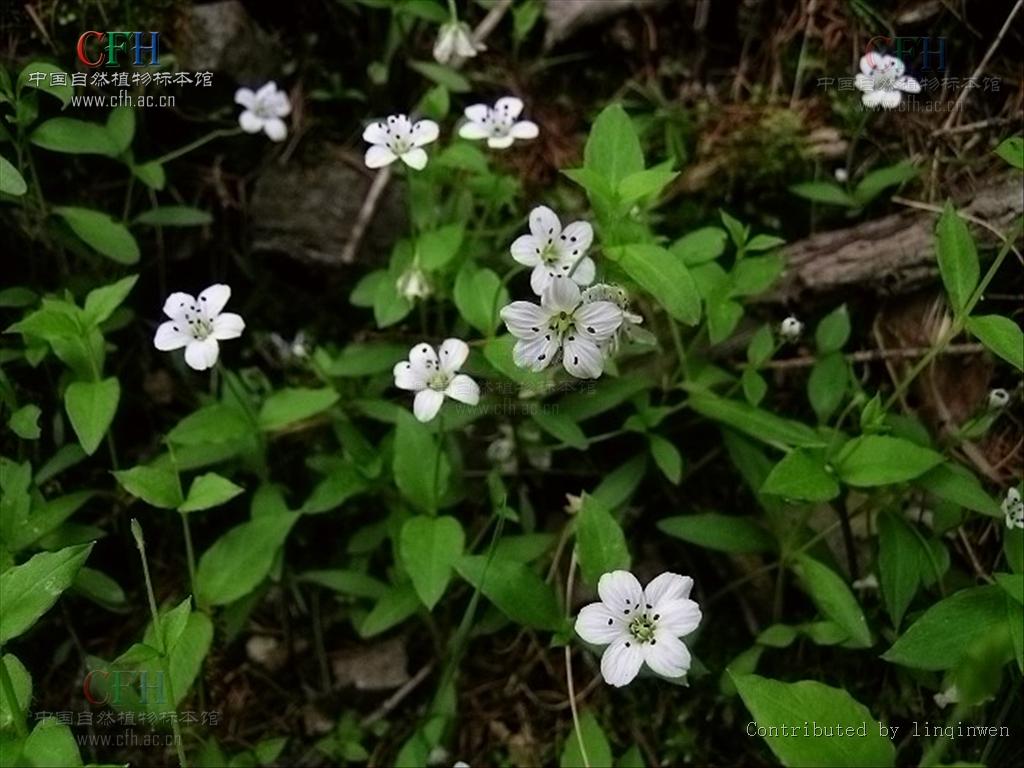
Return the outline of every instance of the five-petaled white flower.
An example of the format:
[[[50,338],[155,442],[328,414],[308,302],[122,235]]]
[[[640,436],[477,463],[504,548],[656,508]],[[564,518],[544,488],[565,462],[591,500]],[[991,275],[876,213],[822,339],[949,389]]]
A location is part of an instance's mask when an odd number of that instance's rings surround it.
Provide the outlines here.
[[[1000,410],[1008,405],[1010,398],[1009,393],[1004,388],[994,388],[989,392],[988,399],[988,408],[991,410]]]
[[[291,113],[291,106],[287,93],[278,89],[276,83],[271,80],[256,91],[242,87],[235,92],[235,102],[245,108],[239,116],[239,124],[243,131],[253,134],[263,131],[272,141],[279,142],[286,138],[287,128],[282,118]]]
[[[422,170],[427,164],[427,155],[423,147],[435,141],[439,135],[439,127],[436,122],[426,119],[412,123],[405,114],[390,115],[383,121],[374,122],[367,126],[363,133],[363,139],[373,145],[366,151],[364,160],[367,167],[374,169],[389,165],[398,159],[415,170]]]
[[[798,340],[803,330],[803,323],[793,316],[789,316],[782,321],[779,332],[782,337],[785,341],[792,342]]]
[[[217,363],[219,352],[218,342],[239,337],[245,328],[244,320],[240,315],[222,311],[231,295],[230,287],[223,284],[216,284],[202,291],[197,298],[182,292],[172,293],[165,302],[163,311],[170,320],[163,323],[157,329],[154,340],[155,347],[162,351],[171,351],[185,347],[185,362],[195,370],[207,370]]]
[[[543,370],[561,355],[563,365],[567,372],[578,378],[598,378],[603,371],[604,355],[600,346],[612,336],[622,323],[623,315],[619,307],[608,301],[598,301],[587,304],[583,303],[579,286],[569,278],[555,277],[541,295],[540,305],[525,301],[512,302],[501,310],[500,314],[509,331],[517,340],[513,350],[515,365],[535,371]]]
[[[480,391],[476,382],[469,375],[457,373],[469,355],[469,346],[459,339],[451,338],[445,340],[437,351],[427,343],[418,344],[410,350],[409,359],[395,364],[393,371],[396,387],[416,392],[413,410],[416,418],[422,422],[428,422],[436,416],[446,396],[469,405],[477,405]]]
[[[523,102],[515,97],[503,97],[492,107],[485,104],[474,104],[465,109],[464,114],[468,121],[459,128],[459,136],[466,139],[477,140],[486,139],[489,147],[499,149],[510,147],[517,140],[528,140],[536,138],[540,132],[535,122],[527,120],[517,120],[523,109]]]
[[[475,43],[472,38],[472,33],[467,23],[454,19],[440,26],[438,37],[433,49],[433,55],[435,60],[442,65],[447,64],[456,56],[463,58],[471,58],[476,56],[478,52],[487,49],[482,43]]]
[[[1011,488],[1007,492],[1002,504],[1002,510],[1005,516],[1005,521],[1007,528],[1024,528],[1024,502],[1017,488]]]
[[[865,106],[871,108],[881,106],[887,109],[898,108],[902,98],[902,93],[918,93],[922,88],[916,79],[905,75],[905,64],[899,59],[889,55],[881,55],[870,52],[860,59],[860,71],[855,78],[855,86],[863,92],[862,101]]]
[[[568,224],[563,231],[559,217],[548,207],[540,206],[533,209],[528,217],[531,234],[521,235],[512,244],[510,250],[513,257],[519,263],[533,268],[530,282],[534,293],[540,296],[555,277],[569,277],[580,286],[586,286],[593,282],[595,275],[594,261],[585,255],[593,240],[593,228],[587,221],[576,221]]]
[[[693,583],[693,579],[669,572],[662,573],[643,588],[633,574],[622,570],[603,574],[598,583],[598,591],[601,601],[586,606],[580,611],[575,624],[575,631],[584,641],[597,645],[608,645],[601,659],[601,673],[607,683],[616,687],[624,686],[634,679],[644,663],[657,674],[669,678],[679,678],[689,671],[692,656],[680,638],[692,633],[700,623],[702,614],[697,603],[689,598]]]

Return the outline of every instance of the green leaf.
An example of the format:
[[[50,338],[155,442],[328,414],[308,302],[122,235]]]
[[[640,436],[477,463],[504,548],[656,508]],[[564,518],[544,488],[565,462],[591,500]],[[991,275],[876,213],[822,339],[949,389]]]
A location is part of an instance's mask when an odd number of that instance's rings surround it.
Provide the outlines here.
[[[900,515],[888,510],[882,510],[878,517],[879,545],[878,563],[880,590],[895,628],[899,629],[902,620],[921,583],[922,568],[927,566],[925,553],[910,523]]]
[[[40,90],[53,96],[61,101],[63,107],[67,106],[73,95],[73,89],[69,84],[59,85],[50,85],[50,75],[54,73],[64,74],[67,82],[66,70],[55,65],[44,62],[31,62],[21,72],[17,81],[17,90],[19,94],[24,87],[28,87]],[[41,73],[46,76],[34,82],[32,75]]]
[[[753,366],[761,366],[771,358],[774,352],[775,343],[770,324],[764,324],[752,336],[747,348],[747,358],[749,363]]]
[[[41,434],[41,430],[38,423],[39,418],[41,414],[41,409],[37,406],[33,404],[28,404],[20,408],[12,414],[8,421],[8,425],[12,431],[19,437],[26,440],[34,440],[39,438]]]
[[[895,765],[895,749],[890,738],[867,709],[844,690],[812,681],[786,683],[754,675],[734,675],[733,680],[744,703],[753,716],[757,728],[766,729],[765,741],[782,765],[794,768],[829,766],[880,768]],[[835,736],[831,738],[803,737],[802,727],[805,722],[842,727],[844,735],[851,728],[854,736]],[[782,730],[782,726],[796,727],[796,734]]]
[[[739,553],[747,553],[773,551],[776,547],[773,537],[752,518],[710,512],[663,518],[656,523],[658,529],[667,534],[706,548],[724,552]]]
[[[213,217],[209,212],[189,206],[174,205],[160,206],[144,212],[135,218],[133,223],[154,226],[167,226],[178,227],[201,226],[212,223]]]
[[[507,378],[521,386],[540,391],[545,386],[546,378],[544,372],[533,372],[516,366],[513,361],[513,348],[516,342],[515,338],[508,334],[504,334],[487,340],[484,346],[484,356],[493,368]]]
[[[375,322],[379,328],[384,328],[399,322],[408,315],[412,308],[412,303],[404,297],[398,294],[395,281],[389,278],[388,272],[384,272],[381,278],[376,280],[372,306],[374,311]]]
[[[903,482],[920,476],[943,461],[941,454],[901,438],[877,435],[869,435],[856,438],[845,444],[833,463],[839,477],[844,483],[859,487],[872,487]]]
[[[363,477],[354,466],[347,464],[342,464],[332,468],[324,478],[318,483],[301,509],[302,514],[319,514],[341,508],[347,500],[367,490],[367,484]]]
[[[919,477],[915,482],[919,487],[939,498],[991,517],[1002,518],[1003,514],[999,504],[984,490],[976,477],[968,470],[954,463],[948,462],[939,465]]]
[[[1024,137],[1019,135],[1005,139],[996,149],[995,153],[1014,167],[1020,170],[1024,168]]]
[[[116,221],[106,214],[95,210],[72,207],[56,207],[53,211],[64,220],[74,233],[88,245],[102,255],[116,262],[128,265],[138,263],[140,256],[140,252],[136,240],[124,225]]]
[[[853,195],[859,206],[864,207],[886,189],[916,178],[919,173],[919,169],[909,162],[903,162],[869,172],[854,189]]]
[[[617,189],[625,178],[644,169],[643,152],[635,129],[629,117],[620,104],[613,104],[606,107],[597,117],[591,129],[584,151],[584,168],[604,178],[613,189]]]
[[[743,249],[749,236],[749,227],[745,226],[738,220],[723,209],[719,210],[721,220],[729,234],[729,236],[737,250]]]
[[[618,194],[623,204],[632,204],[646,197],[657,194],[674,179],[678,176],[678,172],[673,171],[667,167],[658,167],[650,169],[637,171],[623,178],[618,186]]]
[[[841,352],[831,352],[818,359],[812,368],[807,385],[808,399],[820,422],[826,423],[842,402],[846,394],[849,380],[849,369],[846,361]]]
[[[65,407],[74,430],[84,451],[89,455],[93,454],[112,423],[120,397],[120,386],[117,378],[109,378],[101,381],[91,382],[74,382],[67,386],[64,397]]]
[[[397,423],[394,447],[393,470],[396,484],[404,497],[416,507],[429,512],[435,511],[449,486],[450,466],[442,448],[435,439],[429,427],[421,423],[409,412],[402,411]]]
[[[794,194],[814,202],[851,208],[857,208],[858,204],[853,197],[835,183],[829,182],[807,182],[791,186],[790,191]]]
[[[683,460],[681,455],[675,445],[662,436],[653,433],[648,435],[649,447],[656,464],[668,480],[674,484],[678,485],[682,478]]]
[[[933,605],[905,631],[882,656],[884,660],[907,667],[930,670],[947,670],[957,666],[974,644],[1005,624],[1006,613],[1003,589],[996,585],[987,585],[959,591]]]
[[[851,332],[851,324],[846,304],[842,304],[820,321],[816,329],[815,338],[818,351],[822,355],[841,350],[848,340]]]
[[[980,271],[976,246],[965,221],[958,215],[951,202],[947,201],[945,208],[938,221],[936,229],[936,251],[940,273],[952,307],[958,316],[963,313],[972,293],[978,284]]]
[[[396,362],[405,359],[408,355],[408,345],[390,344],[381,342],[371,343],[357,343],[345,346],[338,355],[331,356],[322,348],[316,349],[315,360],[326,375],[334,377],[360,377],[373,375],[392,370]]]
[[[760,490],[764,493],[801,501],[818,502],[827,501],[837,497],[840,491],[839,485],[826,463],[824,450],[799,448],[792,451],[773,467]]]
[[[451,224],[438,229],[420,234],[416,242],[417,254],[424,269],[431,271],[442,269],[456,256],[461,246],[464,235],[464,227],[460,224]]]
[[[718,227],[709,226],[701,228],[687,234],[673,243],[669,249],[672,254],[680,258],[687,266],[693,266],[715,260],[724,253],[728,236],[726,232]]]
[[[971,316],[967,320],[967,329],[974,335],[991,351],[1012,365],[1020,371],[1024,371],[1024,335],[1017,323],[1006,317],[996,315]]]
[[[238,409],[221,403],[212,403],[193,412],[180,421],[166,436],[169,441],[179,445],[188,446],[235,441],[244,437],[253,430],[251,424]]]
[[[377,599],[383,596],[389,589],[387,584],[367,574],[355,571],[341,570],[316,570],[303,572],[297,576],[297,580],[314,583],[348,596]]]
[[[0,685],[0,734],[15,727],[15,712],[20,712],[23,717],[27,713],[32,694],[32,680],[28,671],[16,656],[12,654],[5,654],[0,660],[5,666],[12,684],[14,696],[14,702],[8,699],[6,687]],[[18,706],[12,706],[15,702]]]
[[[128,106],[118,106],[111,111],[107,118],[106,128],[117,155],[123,154],[130,147],[135,134],[135,110]]]
[[[184,502],[178,507],[178,511],[184,513],[204,510],[223,505],[231,499],[244,492],[244,488],[215,473],[207,473],[195,478]]]
[[[98,325],[106,321],[123,302],[134,287],[138,279],[138,275],[131,275],[116,282],[90,291],[85,300],[84,309],[84,320],[93,325]]]
[[[747,257],[737,263],[730,273],[731,288],[728,295],[733,297],[757,295],[767,290],[782,272],[785,266],[785,261],[781,255],[768,255],[756,257]]]
[[[541,409],[532,414],[532,418],[543,430],[568,445],[578,450],[585,450],[588,445],[587,437],[583,431],[573,419],[560,411]]]
[[[609,253],[614,255],[619,265],[634,281],[653,296],[675,319],[691,325],[697,323],[700,317],[700,297],[693,279],[685,265],[662,246],[647,244],[633,244],[610,249]]]
[[[463,318],[475,329],[486,335],[493,334],[498,324],[498,311],[509,302],[509,294],[496,273],[489,269],[477,269],[468,261],[459,272],[455,281],[453,296],[455,304]]]
[[[412,581],[415,591],[428,610],[432,610],[444,593],[452,575],[452,569],[463,555],[465,544],[465,536],[462,526],[455,518],[447,516],[437,517],[417,516],[406,521],[401,530],[399,545],[402,562]]]
[[[225,605],[245,596],[258,586],[269,573],[278,552],[299,515],[290,513],[281,515],[267,515],[247,521],[233,528],[215,542],[200,558],[196,575],[196,597],[199,604],[205,606]]]
[[[767,383],[764,378],[754,368],[745,368],[741,376],[741,383],[745,399],[750,405],[757,406],[763,399],[767,393]]]
[[[126,606],[126,595],[122,587],[112,578],[101,571],[82,566],[73,583],[74,590],[91,600],[105,607],[112,609],[118,609]]]
[[[64,548],[56,552],[43,552],[35,555],[25,563],[9,568],[0,574],[0,603],[3,607],[0,617],[0,645],[4,645],[10,640],[21,635],[34,625],[36,621],[52,607],[62,592],[70,586],[76,574],[91,553],[93,542]]]
[[[754,237],[746,244],[744,249],[747,253],[767,251],[777,249],[781,247],[786,243],[785,239],[775,236],[760,234]]]
[[[0,154],[0,193],[16,196],[21,196],[25,194],[27,190],[27,185],[24,179],[17,169],[4,157]]]
[[[312,417],[333,407],[339,400],[338,391],[326,387],[317,389],[305,388],[287,388],[274,392],[264,402],[259,412],[258,421],[261,429],[265,431],[275,431]]]
[[[646,458],[642,453],[628,460],[603,478],[598,486],[592,491],[591,495],[609,509],[615,509],[627,503],[643,478],[646,462]]]
[[[594,714],[589,710],[584,710],[579,717],[579,735],[574,729],[570,729],[566,737],[565,744],[560,759],[560,768],[582,768],[586,766],[613,766],[613,757],[610,745]],[[586,750],[587,761],[584,761],[580,747],[580,738]]]
[[[74,768],[83,765],[77,742],[69,727],[51,716],[38,721],[23,745],[20,757],[27,768],[47,768],[51,766],[60,766],[64,768]]]
[[[585,494],[582,501],[582,506],[578,514],[576,526],[577,553],[582,574],[586,582],[595,586],[602,574],[619,569],[629,569],[630,557],[624,534],[621,527],[604,504],[596,497]]]
[[[30,138],[31,143],[51,151],[74,154],[96,154],[115,158],[120,152],[110,133],[104,125],[67,117],[57,117],[44,122],[35,129]]]
[[[744,403],[719,397],[708,392],[693,392],[690,397],[691,408],[702,415],[725,424],[766,443],[798,447],[823,447],[824,440],[811,428],[799,422],[786,419]]]
[[[554,592],[540,577],[521,562],[482,555],[463,557],[455,567],[464,579],[477,588],[500,610],[513,621],[537,629],[554,631],[560,629],[564,623]]]
[[[373,608],[358,627],[359,634],[365,639],[379,634],[399,624],[417,611],[421,603],[414,588],[409,584],[400,584],[392,587],[380,597]]]
[[[708,322],[709,337],[712,344],[718,344],[725,340],[732,334],[743,315],[743,306],[738,302],[725,298],[724,294],[715,291],[705,302]]]
[[[472,85],[465,77],[449,67],[432,62],[408,60],[408,66],[436,84],[444,86],[453,93],[466,93],[472,90]]]
[[[183,503],[178,475],[174,471],[141,465],[127,470],[117,471],[113,473],[121,486],[128,492],[155,507],[173,510]]]
[[[831,569],[806,555],[800,555],[797,559],[794,568],[804,587],[821,613],[844,630],[856,647],[870,647],[872,643],[871,633],[859,604],[844,580]]]
[[[166,183],[166,177],[163,165],[155,161],[151,161],[140,165],[131,165],[132,174],[142,181],[147,187],[158,191],[163,190]]]

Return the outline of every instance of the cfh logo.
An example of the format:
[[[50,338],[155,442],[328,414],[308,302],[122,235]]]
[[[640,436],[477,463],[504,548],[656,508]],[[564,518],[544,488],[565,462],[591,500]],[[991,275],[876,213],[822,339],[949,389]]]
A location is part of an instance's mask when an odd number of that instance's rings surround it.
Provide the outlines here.
[[[925,71],[929,70],[942,71],[946,69],[946,37],[912,36],[875,36],[866,44],[865,55],[870,59],[874,55],[881,55],[889,53],[908,65],[913,63],[915,71]]]
[[[164,704],[166,700],[164,689],[164,676],[162,671],[110,670],[92,670],[85,676],[82,687],[85,698],[93,705],[111,704],[116,706],[122,704],[122,691],[130,691],[143,705],[154,704]]]
[[[107,32],[87,31],[80,36],[76,48],[78,59],[87,67],[94,68],[103,66],[114,67],[129,63],[139,66],[147,65],[154,66],[159,64],[159,32],[121,31],[111,31]],[[148,52],[148,62],[143,60],[143,52]]]

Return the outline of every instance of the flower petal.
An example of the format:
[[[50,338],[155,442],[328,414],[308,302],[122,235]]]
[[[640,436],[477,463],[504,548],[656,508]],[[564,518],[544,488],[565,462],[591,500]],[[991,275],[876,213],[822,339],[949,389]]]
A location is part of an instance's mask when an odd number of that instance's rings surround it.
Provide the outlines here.
[[[387,130],[387,126],[382,122],[377,121],[367,125],[363,132],[362,136],[363,140],[372,144],[383,145],[389,140],[390,136]]]
[[[631,617],[636,609],[643,609],[643,591],[636,577],[628,571],[622,570],[618,570],[602,574],[598,583],[598,593],[602,601],[614,615],[623,617],[624,621]]]
[[[587,221],[574,221],[567,225],[561,235],[559,242],[559,250],[571,257],[578,257],[587,251],[593,242],[593,226]]]
[[[550,265],[543,263],[539,263],[532,269],[530,282],[531,288],[537,296],[541,296],[555,278],[559,276],[559,273],[554,265]],[[567,270],[561,274],[567,274]]]
[[[596,602],[583,607],[578,616],[575,623],[575,632],[586,642],[598,645],[607,645],[628,634],[628,625],[618,616],[613,614],[604,603]]]
[[[574,281],[559,277],[553,280],[541,296],[541,306],[551,315],[561,312],[573,312],[580,303],[580,288]]]
[[[264,122],[263,129],[267,136],[274,142],[281,142],[287,137],[287,127],[284,121],[277,117],[273,117]]]
[[[859,64],[861,72],[865,75],[869,75],[882,64],[882,57],[872,51],[868,51],[860,60]]]
[[[270,99],[278,92],[276,82],[270,80],[256,91],[255,96],[257,102],[265,101]]]
[[[588,257],[583,257],[575,267],[570,267],[569,274],[572,280],[581,286],[586,286],[592,283],[596,275],[596,267],[594,261]]]
[[[270,102],[270,108],[273,114],[278,117],[284,117],[290,114],[292,110],[292,106],[287,93],[282,91],[274,95]]]
[[[909,93],[919,93],[921,90],[921,84],[915,79],[908,76],[903,76],[896,79],[894,85],[896,89]]]
[[[475,405],[479,402],[480,390],[478,384],[469,376],[465,374],[457,374],[451,381],[444,391],[444,395],[468,405]]]
[[[555,357],[559,346],[557,336],[553,333],[549,333],[543,336],[538,336],[532,339],[520,339],[513,347],[513,361],[518,367],[525,368],[535,372],[545,369]]]
[[[259,132],[263,129],[264,120],[253,111],[245,110],[239,116],[239,124],[243,131],[250,134],[254,134]]]
[[[366,152],[364,158],[364,163],[368,168],[375,169],[389,165],[397,159],[397,155],[388,148],[381,145],[372,145]]]
[[[510,136],[518,140],[531,140],[536,138],[539,134],[539,128],[537,124],[531,121],[520,121],[513,124],[509,132]]]
[[[607,683],[615,687],[622,687],[631,682],[637,675],[643,663],[644,658],[640,645],[634,640],[621,637],[605,649],[601,662],[601,673]]]
[[[408,361],[399,361],[393,368],[394,381],[397,388],[409,391],[418,391],[424,389],[427,385],[427,376],[426,371],[414,367],[412,363]]]
[[[623,316],[622,310],[614,303],[607,301],[598,301],[588,304],[583,304],[574,312],[574,322],[576,330],[581,336],[594,342],[599,342],[610,338],[621,325]]]
[[[864,93],[862,97],[862,103],[869,108],[874,108],[879,106],[882,102],[884,91],[876,90],[871,90],[871,91]]]
[[[510,118],[515,119],[522,112],[523,106],[522,100],[516,97],[511,96],[505,97],[498,100],[495,105],[495,111]]]
[[[854,79],[854,83],[856,88],[864,92],[869,92],[874,90],[874,82],[873,78],[865,74],[857,74]]]
[[[424,342],[417,345],[410,350],[409,359],[414,369],[418,371],[423,372],[428,376],[437,371],[439,366],[437,355],[434,349],[431,345]]]
[[[881,103],[884,109],[893,109],[899,106],[902,98],[902,93],[896,90],[881,91]]]
[[[655,607],[663,600],[680,599],[688,598],[691,592],[694,583],[692,577],[684,576],[670,572],[664,572],[648,583],[644,590],[645,600],[648,605]]]
[[[231,290],[229,286],[225,284],[215,284],[200,292],[198,299],[198,304],[201,313],[204,318],[210,320],[214,318],[221,312],[231,296]]]
[[[412,132],[412,138],[414,146],[420,147],[433,142],[437,140],[439,136],[439,127],[437,123],[431,120],[424,119],[417,122],[413,125]]]
[[[480,140],[488,137],[490,133],[485,127],[477,123],[471,122],[466,122],[459,128],[458,135],[462,138],[470,140]]]
[[[563,345],[563,366],[567,372],[578,378],[587,379],[595,379],[600,377],[603,371],[604,357],[601,350],[597,344],[591,340],[574,335],[570,332]]]
[[[185,361],[192,368],[198,371],[207,370],[216,364],[219,354],[219,346],[217,340],[211,336],[203,340],[191,340],[185,348]]]
[[[466,360],[469,353],[469,347],[464,341],[454,338],[448,338],[441,345],[438,351],[438,355],[440,370],[446,373],[453,373],[459,370]]]
[[[221,313],[212,320],[213,331],[212,333],[213,337],[219,340],[225,340],[237,338],[241,335],[245,327],[245,323],[242,317],[235,313]]]
[[[428,422],[434,418],[440,409],[444,399],[444,393],[428,388],[418,391],[414,399],[414,405],[413,409],[415,417],[422,422]]]
[[[562,232],[560,220],[553,210],[546,206],[538,206],[531,210],[529,217],[529,225],[531,232],[538,241],[541,247],[558,239]]]
[[[489,115],[490,107],[485,104],[474,104],[464,109],[464,114],[466,118],[474,123],[481,123],[485,121]]]
[[[234,102],[248,109],[252,109],[255,103],[255,92],[248,88],[243,87],[236,90],[234,97]]]
[[[428,157],[426,153],[422,148],[415,147],[399,156],[404,163],[415,170],[422,170],[426,165],[428,161]]]
[[[678,637],[688,635],[696,629],[702,618],[702,613],[697,603],[689,599],[664,599],[654,605],[653,609],[648,611],[659,630],[663,630]]]
[[[189,316],[198,315],[198,308],[196,304],[196,300],[192,295],[181,292],[173,292],[165,301],[163,308],[164,314],[172,319],[185,321]]]
[[[683,642],[671,634],[658,630],[650,642],[643,644],[641,647],[644,660],[652,671],[667,678],[679,678],[688,672],[691,664],[691,654]]]
[[[489,147],[495,149],[504,149],[509,147],[513,144],[515,139],[512,135],[508,135],[504,136],[490,136],[487,141]]]
[[[499,313],[511,335],[519,339],[532,339],[548,331],[547,324],[550,318],[550,314],[535,303],[524,301],[515,301],[502,308]]]
[[[534,266],[540,264],[541,254],[543,249],[541,243],[532,235],[523,235],[514,240],[510,248],[511,255],[515,261],[526,266]]]
[[[193,340],[193,336],[184,330],[187,326],[180,326],[177,321],[172,321],[163,322],[157,329],[154,339],[154,346],[161,351],[171,351],[184,347]]]

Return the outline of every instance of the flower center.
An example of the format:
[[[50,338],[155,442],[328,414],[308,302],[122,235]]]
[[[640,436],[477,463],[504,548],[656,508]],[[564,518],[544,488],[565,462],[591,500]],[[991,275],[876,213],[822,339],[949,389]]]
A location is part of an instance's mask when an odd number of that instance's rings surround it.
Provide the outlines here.
[[[875,74],[874,81],[874,90],[894,90],[896,78],[893,72],[880,72]]]
[[[485,124],[490,124],[490,130],[493,136],[499,138],[507,136],[514,122],[512,118],[493,109],[491,109],[485,119]]]
[[[562,311],[552,317],[549,327],[560,336],[565,334],[574,327],[574,322],[573,313]]]
[[[645,614],[641,614],[632,619],[628,627],[630,633],[636,640],[642,644],[648,642],[654,642],[654,635],[656,627],[655,622]]]
[[[436,391],[444,391],[448,386],[453,378],[451,374],[438,370],[428,379],[427,384],[428,387]]]

